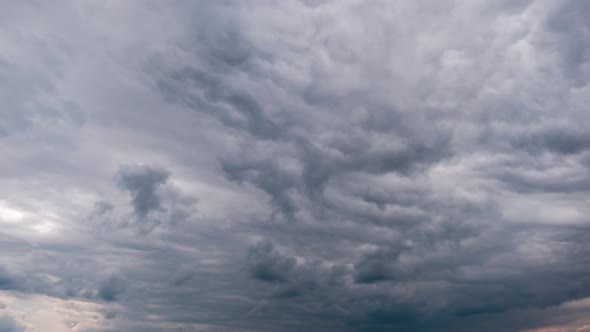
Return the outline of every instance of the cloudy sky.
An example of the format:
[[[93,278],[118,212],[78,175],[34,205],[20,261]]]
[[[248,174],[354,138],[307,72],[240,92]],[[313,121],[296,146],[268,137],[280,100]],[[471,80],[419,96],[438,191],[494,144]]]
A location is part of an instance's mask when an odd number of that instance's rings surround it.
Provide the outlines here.
[[[590,0],[286,0],[155,1],[149,0],[14,1],[0,2],[0,332],[132,332],[419,331],[590,332],[590,19]]]

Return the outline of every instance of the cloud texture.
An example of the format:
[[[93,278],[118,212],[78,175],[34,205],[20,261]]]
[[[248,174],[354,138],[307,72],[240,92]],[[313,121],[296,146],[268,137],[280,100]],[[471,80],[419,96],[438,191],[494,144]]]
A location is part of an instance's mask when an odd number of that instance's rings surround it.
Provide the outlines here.
[[[590,204],[590,112],[590,3],[583,0],[454,1],[448,0],[390,1],[327,0],[273,1],[64,1],[53,3],[38,1],[6,3],[0,13],[0,153],[4,162],[0,163],[0,290],[8,299],[0,314],[0,331],[42,330],[31,318],[50,311],[57,331],[453,331],[581,331],[588,326],[590,287]]]

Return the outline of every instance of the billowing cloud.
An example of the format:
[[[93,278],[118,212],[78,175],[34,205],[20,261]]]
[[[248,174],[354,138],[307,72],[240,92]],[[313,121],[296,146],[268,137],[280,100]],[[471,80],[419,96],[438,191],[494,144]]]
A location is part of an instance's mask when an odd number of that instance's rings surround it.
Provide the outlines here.
[[[8,299],[0,328],[17,331],[35,328],[51,309],[34,305],[35,299],[64,309],[64,318],[53,318],[55,332],[77,329],[92,331],[471,331],[481,329],[518,332],[583,330],[589,323],[590,273],[588,236],[590,176],[589,89],[590,73],[589,4],[584,0],[454,1],[264,0],[233,2],[38,2],[7,4],[0,15],[0,152],[6,162],[0,164],[0,248],[3,254],[0,269],[0,290]]]

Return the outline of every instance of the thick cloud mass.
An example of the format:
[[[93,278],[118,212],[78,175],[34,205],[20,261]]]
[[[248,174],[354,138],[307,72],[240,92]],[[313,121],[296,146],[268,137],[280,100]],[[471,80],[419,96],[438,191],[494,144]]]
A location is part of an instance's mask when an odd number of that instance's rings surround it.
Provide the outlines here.
[[[590,203],[590,112],[590,2],[584,0],[486,1],[417,0],[399,1],[321,0],[257,1],[64,1],[58,3],[18,2],[4,5],[0,15],[0,150],[4,162],[0,163],[0,331],[151,331],[509,331],[583,331],[590,326]]]
[[[159,169],[155,169],[148,166],[140,165],[135,166],[127,166],[120,169],[117,174],[117,183],[119,187],[129,192],[132,198],[132,205],[136,214],[141,217],[145,217],[150,211],[159,209],[161,204],[160,199],[156,191],[161,185],[166,183],[170,175],[167,171]]]

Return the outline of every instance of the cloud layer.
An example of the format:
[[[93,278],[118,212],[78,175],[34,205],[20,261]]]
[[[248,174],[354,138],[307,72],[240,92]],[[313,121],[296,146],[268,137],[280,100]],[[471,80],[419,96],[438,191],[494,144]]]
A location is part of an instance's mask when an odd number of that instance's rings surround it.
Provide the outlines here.
[[[7,4],[0,15],[0,152],[6,162],[0,164],[0,249],[0,291],[11,299],[0,311],[0,331],[25,331],[42,328],[26,318],[41,310],[34,303],[59,309],[55,331],[407,331],[471,331],[484,328],[502,331],[568,331],[587,326],[590,292],[589,235],[590,145],[588,104],[590,97],[590,5],[585,0],[494,1],[246,1],[216,1],[34,2]]]

